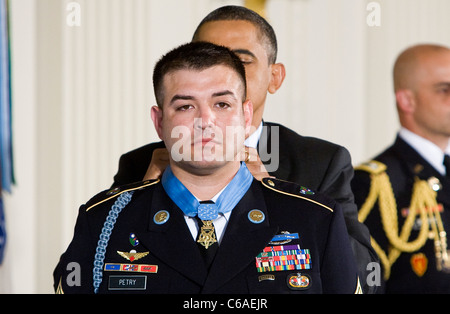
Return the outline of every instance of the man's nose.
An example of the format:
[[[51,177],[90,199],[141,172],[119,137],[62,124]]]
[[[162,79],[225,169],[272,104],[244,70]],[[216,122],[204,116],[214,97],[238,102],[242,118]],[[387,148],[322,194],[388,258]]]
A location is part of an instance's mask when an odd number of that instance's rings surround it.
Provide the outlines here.
[[[214,114],[210,107],[208,106],[199,109],[196,124],[196,128],[206,129],[207,128],[213,126],[214,122]]]

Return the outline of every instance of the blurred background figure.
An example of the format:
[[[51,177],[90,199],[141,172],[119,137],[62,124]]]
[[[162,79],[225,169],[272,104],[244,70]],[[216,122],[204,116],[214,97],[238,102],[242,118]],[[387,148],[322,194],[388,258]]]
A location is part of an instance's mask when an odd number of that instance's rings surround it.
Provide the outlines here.
[[[366,223],[376,243],[374,246],[383,262],[385,283],[384,288],[385,293],[450,293],[450,263],[447,247],[447,233],[450,229],[450,51],[449,47],[427,44],[419,44],[407,49],[400,54],[395,63],[393,72],[395,93],[399,120],[401,127],[394,144],[371,161],[358,167],[352,185],[356,201],[360,209],[360,219]]]

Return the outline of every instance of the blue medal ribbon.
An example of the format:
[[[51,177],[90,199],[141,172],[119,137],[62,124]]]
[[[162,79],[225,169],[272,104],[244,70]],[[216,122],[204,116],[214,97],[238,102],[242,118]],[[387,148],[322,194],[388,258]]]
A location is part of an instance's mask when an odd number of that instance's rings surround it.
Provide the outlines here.
[[[161,182],[166,192],[178,207],[182,210],[184,214],[190,217],[194,217],[198,214],[199,218],[203,220],[212,220],[216,219],[219,213],[225,213],[230,211],[235,207],[251,186],[253,179],[252,175],[244,163],[242,163],[234,178],[230,182],[220,195],[215,204],[200,204],[194,195],[176,178],[169,165],[163,173]]]

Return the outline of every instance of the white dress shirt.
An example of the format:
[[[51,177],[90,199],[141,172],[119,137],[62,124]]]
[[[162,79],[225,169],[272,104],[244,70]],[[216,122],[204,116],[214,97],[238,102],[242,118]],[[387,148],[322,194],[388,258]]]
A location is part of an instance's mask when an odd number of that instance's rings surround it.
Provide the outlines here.
[[[441,174],[445,176],[446,172],[445,166],[443,164],[444,154],[450,155],[450,140],[444,153],[442,150],[438,146],[426,139],[410,131],[405,128],[401,128],[399,132],[399,136],[411,146],[429,163]]]
[[[219,213],[218,218],[213,221],[214,226],[218,243],[220,244],[230,216],[232,211],[230,211],[224,214]],[[263,125],[261,121],[261,123],[257,130],[250,135],[245,141],[245,146],[256,148],[263,129]],[[196,239],[200,228],[198,225],[197,221],[194,217],[190,217],[186,215],[184,215],[186,222],[194,240]],[[225,186],[221,191],[216,194],[211,200],[215,202],[225,188]],[[196,200],[200,201],[199,199]]]
[[[227,225],[230,216],[232,211],[223,214],[219,212],[219,216],[213,222],[218,243],[220,244],[223,237],[224,231]],[[200,228],[195,217],[190,217],[186,215],[184,217],[194,240],[196,240]],[[210,200],[216,202],[218,198],[225,188],[225,187]],[[200,200],[197,198],[198,202]]]
[[[263,128],[263,124],[261,121],[260,125],[256,131],[251,134],[245,141],[244,145],[248,147],[255,148],[256,150]]]

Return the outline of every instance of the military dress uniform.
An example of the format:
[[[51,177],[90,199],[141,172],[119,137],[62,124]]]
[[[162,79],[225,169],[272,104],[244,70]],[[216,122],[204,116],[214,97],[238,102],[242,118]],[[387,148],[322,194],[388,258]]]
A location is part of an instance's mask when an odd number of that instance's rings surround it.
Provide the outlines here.
[[[359,222],[357,217],[358,211],[354,199],[350,183],[353,176],[353,168],[348,150],[343,147],[318,138],[302,136],[282,125],[275,123],[263,121],[263,128],[257,147],[263,162],[271,176],[284,180],[297,183],[306,186],[310,189],[324,194],[336,200],[340,205],[342,209],[353,252],[356,258],[359,271],[359,276],[365,293],[373,293],[377,287],[366,284],[366,277],[368,276],[367,265],[373,262],[378,262],[377,255],[370,244],[370,234],[368,228]],[[154,149],[165,147],[163,142],[154,142],[141,147],[120,156],[118,173],[114,176],[114,187],[142,180],[149,166],[152,154]],[[274,153],[276,150],[279,154],[279,161],[277,169],[273,170],[275,163],[274,158],[268,159],[263,158],[266,153]]]
[[[99,194],[80,207],[73,239],[54,271],[54,287],[58,293],[187,293],[191,294],[204,293],[250,294],[263,293],[360,293],[361,289],[341,209],[333,200],[295,184],[267,177],[260,182],[251,177],[242,197],[233,206],[226,229],[211,266],[207,267],[186,223],[185,216],[190,214],[176,204],[189,204],[180,193],[175,200],[171,191],[166,191],[163,180],[146,181],[111,189]],[[79,281],[74,280],[69,263],[77,263],[81,272]],[[250,174],[248,170],[243,163],[238,173],[242,172]]]
[[[372,244],[376,250],[382,263],[383,275],[381,292],[392,293],[450,293],[450,264],[448,259],[447,242],[447,233],[450,229],[450,177],[441,174],[411,146],[402,137],[398,136],[394,144],[371,161],[357,167],[352,184],[356,202],[359,208],[359,217],[369,228],[372,238]]]

